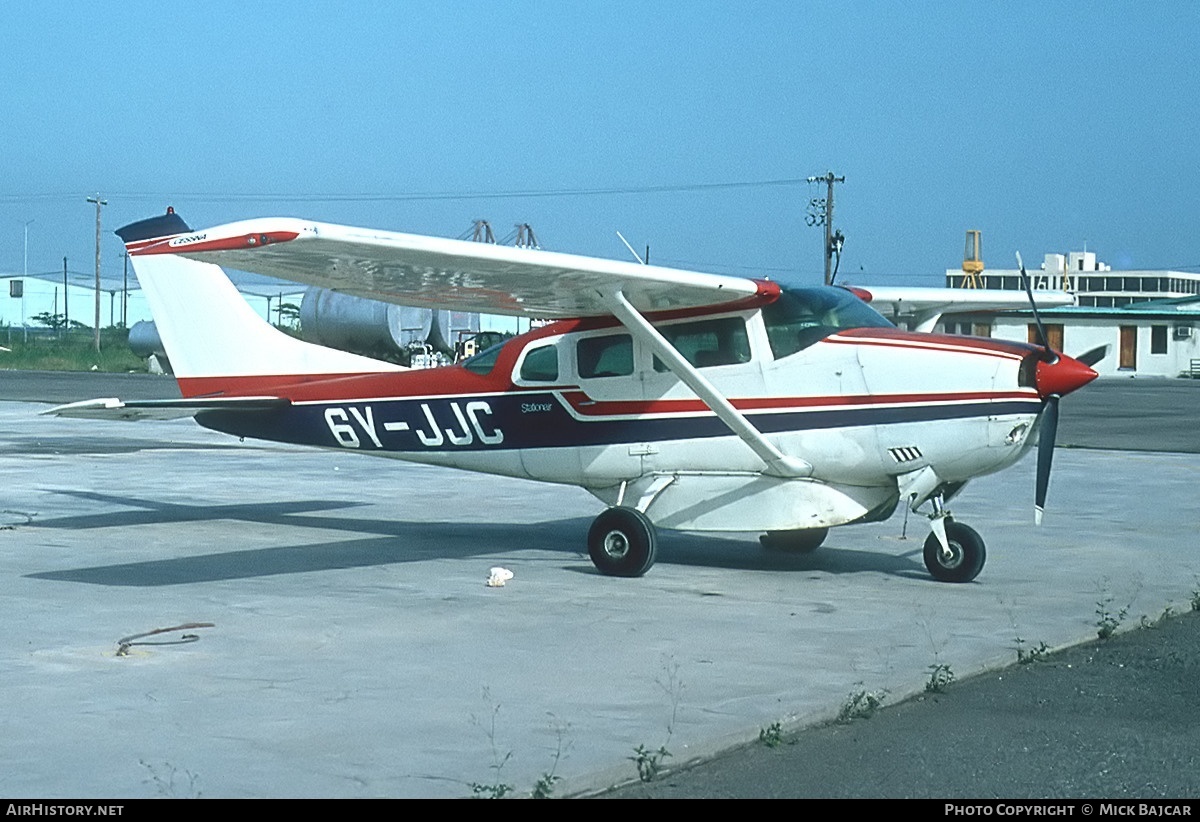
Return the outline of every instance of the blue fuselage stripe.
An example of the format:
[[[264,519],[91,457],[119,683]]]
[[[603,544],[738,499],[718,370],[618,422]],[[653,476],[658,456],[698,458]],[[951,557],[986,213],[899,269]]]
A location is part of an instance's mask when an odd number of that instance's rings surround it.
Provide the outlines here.
[[[729,428],[712,414],[667,417],[575,418],[555,393],[421,399],[390,399],[297,405],[263,411],[203,411],[195,417],[202,426],[238,436],[308,445],[353,447],[402,453],[409,452],[550,448],[598,446],[731,436]],[[754,427],[765,434],[1038,413],[1042,405],[1036,397],[988,401],[908,403],[900,405],[871,405],[832,409],[793,409],[747,414]]]

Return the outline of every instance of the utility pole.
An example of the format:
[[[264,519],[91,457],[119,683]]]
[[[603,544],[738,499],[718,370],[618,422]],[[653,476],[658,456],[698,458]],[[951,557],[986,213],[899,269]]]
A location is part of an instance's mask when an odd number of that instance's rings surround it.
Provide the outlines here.
[[[123,262],[123,293],[122,322],[122,328],[128,330],[127,315],[128,293],[128,252],[122,252]]]
[[[832,285],[836,274],[832,269],[832,257],[836,253],[840,262],[840,255],[845,237],[840,231],[834,231],[832,226],[834,206],[834,183],[845,182],[845,176],[837,177],[831,171],[823,176],[813,176],[806,178],[809,183],[825,182],[827,186],[827,197],[823,200],[819,198],[811,199],[809,205],[810,210],[805,222],[810,226],[823,225],[825,229],[824,278],[825,285]]]
[[[64,339],[69,329],[69,314],[68,291],[68,271],[67,266],[68,258],[64,255],[63,262],[63,294],[64,320],[62,330]]]
[[[95,256],[95,300],[94,323],[94,346],[96,353],[100,353],[100,314],[101,310],[100,287],[100,275],[101,253],[100,245],[101,233],[101,207],[107,205],[107,201],[100,198],[99,192],[94,198],[88,197],[87,202],[96,204]]]
[[[29,220],[24,223],[24,260],[21,304],[23,335],[23,342],[28,343],[28,336],[24,290],[27,284],[28,274],[28,230],[29,226],[35,220]]]

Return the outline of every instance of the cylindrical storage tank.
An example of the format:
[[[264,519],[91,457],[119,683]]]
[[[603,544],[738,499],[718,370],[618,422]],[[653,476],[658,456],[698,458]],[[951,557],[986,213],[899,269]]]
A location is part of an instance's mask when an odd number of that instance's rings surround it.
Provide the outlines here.
[[[450,324],[450,311],[435,308],[432,312],[432,319],[430,332],[424,341],[436,351],[449,354],[453,349],[453,345]]]
[[[165,357],[165,350],[154,322],[142,320],[135,323],[129,330],[127,339],[130,350],[139,358],[146,359],[152,356]]]
[[[399,306],[316,288],[310,288],[305,291],[301,306],[301,332],[304,339],[324,346],[359,352],[399,352],[412,342],[425,342],[432,330],[434,312],[429,309]]]

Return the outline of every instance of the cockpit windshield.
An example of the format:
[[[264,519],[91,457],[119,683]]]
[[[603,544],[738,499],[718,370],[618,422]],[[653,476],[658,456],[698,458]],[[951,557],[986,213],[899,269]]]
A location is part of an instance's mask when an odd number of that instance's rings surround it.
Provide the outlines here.
[[[847,290],[831,287],[784,287],[778,300],[762,308],[762,313],[773,355],[777,359],[793,354],[842,329],[869,327],[895,327],[892,323]]]
[[[462,367],[475,373],[486,376],[491,373],[504,347],[505,342],[501,342],[461,362]]]

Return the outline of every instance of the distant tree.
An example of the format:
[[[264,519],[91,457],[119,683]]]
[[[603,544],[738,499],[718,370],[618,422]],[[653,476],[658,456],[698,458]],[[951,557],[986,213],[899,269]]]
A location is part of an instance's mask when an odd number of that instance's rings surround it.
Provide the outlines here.
[[[31,317],[30,320],[50,328],[56,331],[61,331],[68,328],[71,330],[86,329],[91,330],[91,326],[85,324],[76,320],[70,320],[69,322],[63,314],[52,314],[49,312],[42,312]]]
[[[30,317],[32,321],[50,328],[56,331],[62,330],[66,326],[67,322],[65,315],[61,314],[54,314],[45,311]]]
[[[281,302],[278,307],[278,321],[280,325],[293,329],[298,327],[300,319],[300,307],[295,304],[288,302]]]

